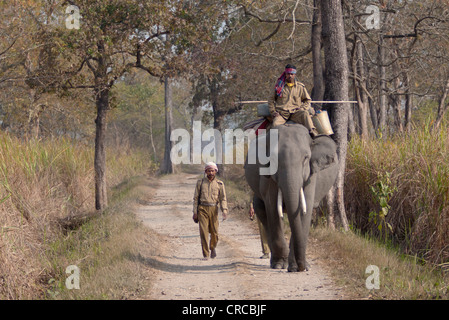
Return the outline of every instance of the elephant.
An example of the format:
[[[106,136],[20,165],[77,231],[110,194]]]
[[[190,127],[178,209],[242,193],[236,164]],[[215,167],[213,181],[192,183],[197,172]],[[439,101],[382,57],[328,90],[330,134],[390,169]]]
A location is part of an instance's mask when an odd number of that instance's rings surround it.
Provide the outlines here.
[[[338,165],[337,146],[333,139],[326,135],[320,135],[312,139],[307,129],[303,125],[288,121],[286,124],[275,127],[278,131],[277,150],[270,148],[270,162],[277,161],[277,171],[262,174],[260,169],[272,165],[272,163],[262,164],[260,160],[249,161],[249,154],[256,151],[264,143],[270,144],[271,134],[259,135],[250,143],[244,167],[246,181],[254,193],[253,202],[254,211],[266,229],[271,252],[270,267],[274,269],[284,269],[288,267],[289,272],[307,271],[309,267],[306,261],[306,249],[308,236],[311,223],[312,210],[318,206],[335,182],[338,172]],[[283,210],[287,214],[291,232],[290,244],[288,249],[283,232]],[[265,144],[265,150],[269,150]]]

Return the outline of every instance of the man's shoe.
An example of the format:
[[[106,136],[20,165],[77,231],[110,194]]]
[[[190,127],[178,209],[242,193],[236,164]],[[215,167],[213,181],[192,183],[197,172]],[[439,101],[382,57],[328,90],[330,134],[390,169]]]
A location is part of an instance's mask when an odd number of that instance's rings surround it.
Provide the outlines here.
[[[268,259],[269,257],[269,255],[270,254],[266,253],[264,254],[259,258],[262,259]]]
[[[210,256],[212,259],[216,257],[216,253],[215,249],[212,249],[211,251],[211,255]]]

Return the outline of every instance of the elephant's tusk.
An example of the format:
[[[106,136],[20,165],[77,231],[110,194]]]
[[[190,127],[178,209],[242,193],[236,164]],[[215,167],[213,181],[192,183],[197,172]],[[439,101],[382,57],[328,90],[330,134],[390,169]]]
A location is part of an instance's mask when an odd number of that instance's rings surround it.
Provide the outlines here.
[[[300,189],[300,197],[303,213],[304,216],[307,213],[307,209],[305,197],[304,192],[302,186]]]
[[[283,218],[282,201],[283,200],[282,197],[282,193],[280,188],[278,188],[278,193],[277,204],[277,208],[278,214],[280,218]]]

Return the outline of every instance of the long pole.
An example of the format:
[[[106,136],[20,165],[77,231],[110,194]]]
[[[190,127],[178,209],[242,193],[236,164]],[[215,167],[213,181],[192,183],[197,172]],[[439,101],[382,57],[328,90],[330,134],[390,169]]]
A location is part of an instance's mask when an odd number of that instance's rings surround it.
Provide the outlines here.
[[[331,104],[340,103],[359,103],[356,101],[310,101],[310,103],[327,103]],[[238,104],[247,104],[264,103],[268,103],[268,101],[239,101],[235,103]]]

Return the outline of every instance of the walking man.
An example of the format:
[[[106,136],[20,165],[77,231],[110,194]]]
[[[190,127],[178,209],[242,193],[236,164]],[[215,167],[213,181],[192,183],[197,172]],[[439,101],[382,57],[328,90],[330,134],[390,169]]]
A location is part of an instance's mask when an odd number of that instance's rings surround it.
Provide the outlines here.
[[[202,251],[204,259],[209,259],[209,249],[210,251],[210,258],[216,258],[216,248],[218,241],[218,229],[219,225],[218,218],[218,206],[219,204],[222,212],[223,221],[227,218],[228,209],[227,205],[227,201],[224,183],[215,177],[216,173],[218,172],[218,168],[216,164],[212,162],[208,162],[205,167],[205,171],[206,177],[197,181],[193,202],[193,220],[199,223],[200,239],[201,239]],[[210,233],[210,239],[208,242],[208,236]]]

